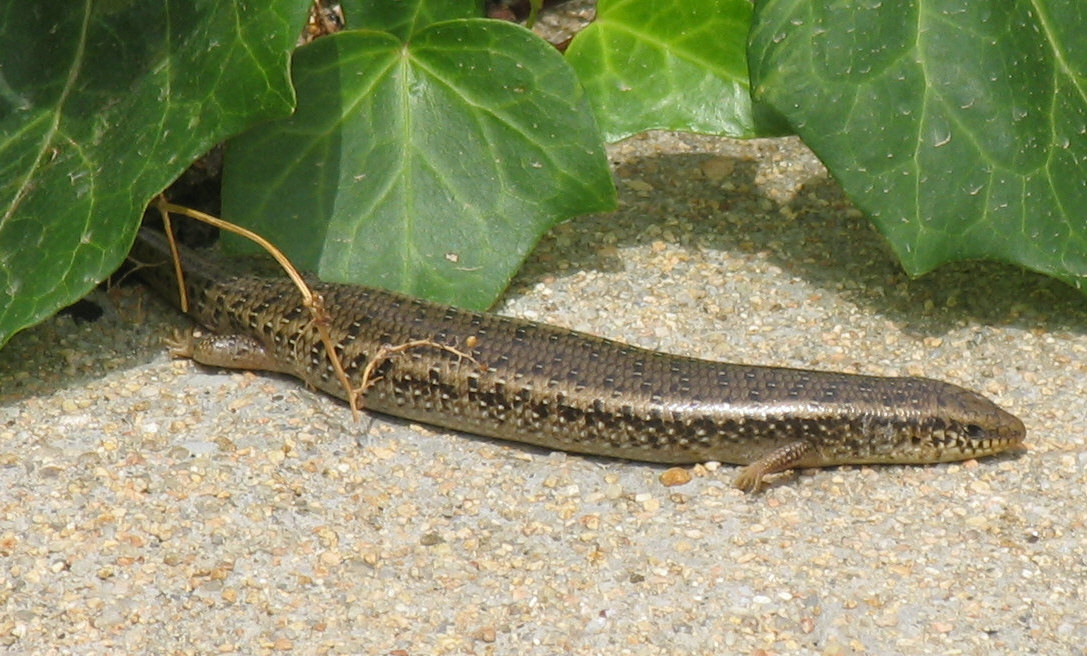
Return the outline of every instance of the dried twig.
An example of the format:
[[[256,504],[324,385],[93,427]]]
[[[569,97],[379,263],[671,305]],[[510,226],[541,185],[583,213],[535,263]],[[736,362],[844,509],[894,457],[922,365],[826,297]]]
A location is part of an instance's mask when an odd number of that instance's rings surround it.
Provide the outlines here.
[[[428,347],[435,348],[454,354],[461,359],[465,359],[471,362],[482,371],[486,371],[486,366],[478,362],[471,354],[448,345],[439,343],[430,339],[415,339],[397,345],[383,344],[376,353],[369,360],[363,371],[358,389],[351,390],[351,394],[361,397],[369,387],[382,378],[380,376],[374,377],[373,373],[377,367],[392,356],[412,349]],[[475,338],[469,338],[468,348],[474,346]],[[355,401],[354,395],[349,401],[354,405]]]
[[[180,287],[183,311],[187,311],[187,301],[180,271],[180,259],[170,231],[168,213],[174,213],[183,215],[234,233],[253,241],[266,250],[277,261],[301,292],[304,304],[309,310],[312,316],[312,320],[338,379],[346,392],[353,418],[358,422],[360,409],[357,403],[360,393],[352,387],[337,353],[328,330],[330,319],[325,306],[323,297],[312,290],[298,271],[283,253],[266,239],[251,231],[213,216],[188,207],[172,204],[160,195],[153,203],[162,214],[173,253]]]

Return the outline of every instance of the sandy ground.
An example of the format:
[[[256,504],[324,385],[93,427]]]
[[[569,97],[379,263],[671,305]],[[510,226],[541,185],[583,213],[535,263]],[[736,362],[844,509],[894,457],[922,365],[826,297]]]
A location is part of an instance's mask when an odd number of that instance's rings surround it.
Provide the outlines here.
[[[810,153],[795,140],[738,142],[685,135],[652,134],[611,147],[622,207],[612,214],[577,219],[551,231],[502,301],[498,311],[548,321],[667,351],[726,360],[944,379],[984,392],[1026,421],[1031,450],[1016,456],[932,467],[851,467],[786,474],[761,496],[745,496],[730,487],[734,467],[692,467],[690,484],[665,488],[659,466],[551,453],[380,418],[355,426],[344,406],[285,378],[206,369],[166,357],[160,339],[185,321],[135,287],[96,296],[106,315],[89,325],[62,316],[16,336],[0,356],[0,649],[29,654],[163,653],[556,654],[1086,654],[1087,624],[1085,325],[1084,298],[1059,284],[998,264],[955,265],[912,282]]]

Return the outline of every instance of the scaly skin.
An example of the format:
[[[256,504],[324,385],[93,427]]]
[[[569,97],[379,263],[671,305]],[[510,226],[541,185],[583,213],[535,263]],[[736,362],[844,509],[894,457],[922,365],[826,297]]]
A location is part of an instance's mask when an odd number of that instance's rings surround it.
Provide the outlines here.
[[[453,308],[373,288],[334,284],[317,284],[332,317],[329,330],[351,384],[360,387],[367,364],[377,356],[361,402],[366,409],[461,431],[560,450],[661,463],[715,461],[745,465],[735,483],[744,490],[758,490],[764,476],[792,468],[871,463],[925,464],[975,458],[1015,448],[1025,437],[1024,423],[984,397],[949,383],[914,377],[880,377],[723,363],[660,353],[545,324]],[[289,280],[236,276],[204,257],[186,249],[182,253],[193,318],[217,335],[194,342],[186,354],[207,365],[286,372],[334,396],[346,399],[298,291]],[[162,235],[143,228],[131,256],[144,264],[170,262]],[[140,274],[168,298],[177,300],[171,265],[142,268]],[[419,340],[431,342],[392,354],[386,349]]]

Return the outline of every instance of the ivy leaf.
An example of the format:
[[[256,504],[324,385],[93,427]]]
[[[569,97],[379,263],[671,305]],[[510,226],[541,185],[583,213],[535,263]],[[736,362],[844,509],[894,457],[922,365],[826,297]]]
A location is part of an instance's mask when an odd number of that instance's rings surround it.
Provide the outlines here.
[[[649,129],[683,130],[737,137],[750,137],[776,129],[763,125],[753,110],[748,87],[748,70],[745,48],[753,11],[749,0],[697,0],[681,2],[659,2],[655,0],[599,0],[595,22],[576,35],[567,51],[567,59],[577,72],[587,92],[606,139],[612,142]]]
[[[344,31],[320,39],[297,51],[292,69],[300,103],[294,116],[255,128],[230,143],[224,171],[223,216],[253,229],[277,243],[300,267],[317,271],[322,279],[372,285],[471,308],[489,307],[546,229],[572,215],[608,209],[614,205],[614,190],[603,147],[590,110],[570,68],[549,45],[517,25],[482,19],[460,19],[426,25],[405,41],[386,31]]]
[[[340,4],[347,18],[348,28],[379,30],[388,32],[402,40],[408,40],[409,36],[434,23],[461,18],[477,18],[483,15],[483,0],[399,0],[392,2],[385,0],[342,0]]]
[[[309,7],[297,0],[266,0],[254,3],[187,0],[152,2],[86,0],[80,3],[9,3],[0,10],[0,164],[0,346],[16,331],[39,321],[77,299],[116,268],[129,248],[145,204],[212,145],[259,119],[288,113],[294,102],[285,64]]]
[[[755,96],[780,112],[827,166],[854,202],[872,218],[911,275],[920,275],[946,262],[981,257],[1016,263],[1080,287],[1087,278],[1087,227],[1082,208],[1087,206],[1087,56],[1082,37],[1087,30],[1087,4],[1057,0],[967,3],[948,0],[855,3],[844,1],[769,0],[758,4],[749,50]]]

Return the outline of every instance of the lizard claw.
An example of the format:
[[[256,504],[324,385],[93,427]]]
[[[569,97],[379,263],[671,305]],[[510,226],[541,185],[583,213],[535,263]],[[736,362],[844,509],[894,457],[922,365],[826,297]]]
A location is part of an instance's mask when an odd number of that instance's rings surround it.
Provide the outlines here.
[[[194,334],[192,329],[187,330],[175,330],[171,336],[167,337],[164,341],[169,350],[171,356],[179,358],[192,358],[194,351]]]

